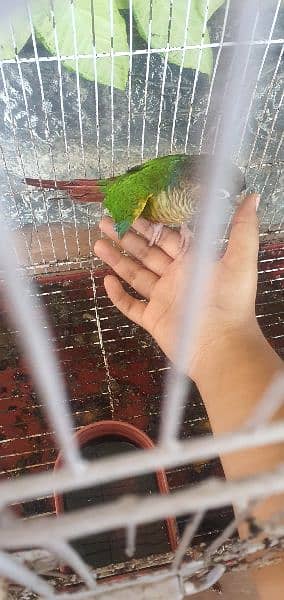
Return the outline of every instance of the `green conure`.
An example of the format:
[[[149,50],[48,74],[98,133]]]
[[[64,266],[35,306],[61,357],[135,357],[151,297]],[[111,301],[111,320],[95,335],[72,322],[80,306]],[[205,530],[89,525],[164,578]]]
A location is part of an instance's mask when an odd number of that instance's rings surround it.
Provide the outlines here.
[[[200,207],[202,199],[206,198],[207,188],[213,163],[210,155],[191,155],[179,154],[155,158],[145,163],[130,169],[122,175],[100,180],[78,179],[71,181],[57,181],[26,178],[26,183],[37,187],[64,190],[75,200],[82,202],[102,202],[114,221],[114,226],[120,240],[129,229],[137,218],[141,216],[153,223],[153,234],[150,244],[157,242],[161,234],[163,225],[181,226],[181,244],[184,248],[188,246],[190,233],[187,226],[193,219]],[[245,179],[240,169],[228,161],[226,165],[226,185],[220,189],[220,199],[226,199],[231,203],[245,188]]]

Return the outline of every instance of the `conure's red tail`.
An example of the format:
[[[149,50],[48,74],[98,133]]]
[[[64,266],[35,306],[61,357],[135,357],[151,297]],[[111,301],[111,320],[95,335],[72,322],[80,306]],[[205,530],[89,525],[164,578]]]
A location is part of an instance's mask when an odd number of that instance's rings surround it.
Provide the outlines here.
[[[66,181],[44,180],[30,178],[26,178],[24,181],[29,185],[40,188],[62,190],[69,194],[72,198],[81,202],[100,202],[104,200],[103,182],[98,180],[88,179],[76,179],[72,181]]]

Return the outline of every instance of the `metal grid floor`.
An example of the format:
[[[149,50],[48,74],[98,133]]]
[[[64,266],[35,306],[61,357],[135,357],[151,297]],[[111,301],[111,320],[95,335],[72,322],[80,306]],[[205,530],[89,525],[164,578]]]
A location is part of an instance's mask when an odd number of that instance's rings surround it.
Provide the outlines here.
[[[35,306],[40,298],[47,310],[51,324],[52,337],[55,341],[56,352],[64,374],[75,429],[102,419],[124,420],[143,430],[155,441],[158,430],[161,406],[162,387],[165,370],[169,368],[164,357],[149,335],[121,315],[106,296],[102,280],[107,270],[97,267],[95,271],[84,270],[76,272],[42,276],[37,279],[37,294],[33,299]],[[0,361],[1,377],[0,400],[1,422],[0,434],[1,478],[18,477],[22,474],[52,469],[58,452],[55,441],[46,421],[27,366],[16,345],[16,333],[6,324],[5,307],[2,307],[0,326]],[[257,300],[257,313],[260,325],[268,339],[280,355],[284,356],[283,292],[284,272],[283,243],[261,245],[259,257],[259,282]],[[211,475],[222,476],[222,468],[218,460],[177,467],[167,473],[170,490],[200,481]],[[181,436],[186,438],[210,432],[207,415],[197,390],[193,388],[187,402]],[[222,530],[232,517],[232,511],[229,507],[221,510],[213,510],[209,512],[195,538],[195,544],[208,541]],[[54,513],[53,497],[44,497],[15,506],[15,510],[25,519],[41,514],[50,515]],[[188,517],[178,519],[179,531],[183,531]],[[167,558],[161,555],[152,559],[155,564],[162,564]],[[116,571],[118,567],[106,565],[108,573]],[[129,568],[130,561],[120,568]]]

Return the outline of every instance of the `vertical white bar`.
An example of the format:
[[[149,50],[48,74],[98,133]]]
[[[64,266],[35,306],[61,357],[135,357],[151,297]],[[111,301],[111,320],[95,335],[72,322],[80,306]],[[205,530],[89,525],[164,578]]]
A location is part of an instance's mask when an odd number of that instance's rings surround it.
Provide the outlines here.
[[[179,324],[178,337],[179,341],[176,348],[175,362],[178,367],[172,371],[168,380],[161,423],[160,438],[160,443],[166,447],[177,444],[177,435],[189,386],[189,382],[186,374],[193,357],[195,342],[195,338],[202,316],[203,300],[206,296],[211,274],[213,256],[217,250],[217,242],[221,233],[223,207],[220,197],[217,192],[219,188],[224,188],[229,184],[226,168],[226,161],[231,157],[237,140],[237,125],[243,110],[243,104],[246,100],[243,88],[239,85],[247,59],[248,47],[242,42],[248,39],[253,28],[258,5],[256,0],[242,5],[239,23],[238,38],[238,44],[235,52],[234,65],[231,70],[230,93],[224,98],[220,113],[222,114],[222,131],[215,155],[212,159],[214,166],[208,174],[208,193],[206,199],[206,211],[201,211],[194,251],[194,259],[191,263],[191,269],[185,272],[185,282],[183,312],[183,321]]]
[[[222,30],[220,42],[218,49],[211,79],[206,108],[205,112],[204,121],[201,134],[199,148],[199,153],[201,153],[203,148],[203,142],[207,123],[209,111],[212,95],[214,85],[217,71],[223,46],[228,17],[230,5],[231,0],[227,0],[226,3],[225,12]]]
[[[228,540],[245,519],[249,516],[252,511],[253,503],[249,502],[236,516],[225,528],[222,532],[207,548],[205,552],[205,556],[204,557],[205,563],[209,561],[211,556]]]
[[[70,0],[71,20],[72,24],[73,40],[75,56],[75,62],[77,95],[78,111],[78,116],[80,135],[80,141],[82,161],[83,165],[84,175],[86,178],[86,166],[84,146],[83,130],[82,115],[81,94],[80,85],[79,62],[78,53],[78,46],[76,24],[75,11],[74,4],[74,0]]]
[[[78,554],[66,540],[56,539],[45,546],[49,549],[65,563],[69,565],[79,576],[85,583],[88,589],[93,590],[97,587],[96,580],[93,575],[90,569]]]
[[[279,231],[282,232],[283,230],[284,214],[282,210],[281,214],[279,226]],[[279,179],[282,183],[283,189],[284,187],[284,174],[283,172],[281,173],[280,171],[280,174]]]
[[[92,28],[93,48],[93,62],[94,76],[95,98],[95,110],[96,132],[96,141],[97,159],[98,177],[101,178],[101,159],[100,136],[100,132],[99,109],[99,94],[98,85],[97,62],[96,37],[95,15],[95,11],[94,0],[91,0],[91,24]],[[104,211],[103,206],[103,202],[100,205],[100,220],[102,219]],[[100,230],[100,236],[102,239],[102,233]]]
[[[189,111],[188,120],[185,140],[184,151],[186,154],[188,144],[189,132],[191,123],[191,119],[195,94],[198,80],[201,61],[203,49],[203,41],[206,30],[207,24],[209,6],[210,0],[207,0],[206,5],[203,24],[201,40],[197,66],[196,68],[191,97],[189,107]]]
[[[111,66],[111,83],[110,87],[111,105],[111,175],[114,176],[114,29],[113,6],[113,0],[109,0],[109,6],[110,28],[110,44]]]
[[[58,38],[56,25],[56,21],[54,9],[54,0],[49,0],[50,5],[51,17],[53,25],[54,43],[55,43],[57,64],[59,81],[59,88],[60,106],[62,127],[63,137],[65,150],[66,162],[69,176],[71,172],[69,152],[66,132],[66,128],[64,106],[63,92],[62,81],[62,73],[61,60],[59,48]]]
[[[282,58],[284,50],[284,46],[283,44],[278,58],[272,78],[270,83],[269,88],[266,94],[266,99],[263,108],[263,114],[265,114],[267,110],[268,104],[271,99],[271,93],[273,90],[274,85],[279,68],[282,63]],[[257,129],[248,160],[247,167],[249,167],[251,163],[256,144],[258,140],[259,133],[261,128],[261,126],[260,121],[257,126]],[[253,184],[251,185],[254,185],[254,181]],[[254,180],[255,181],[256,177]]]
[[[3,163],[5,170],[6,175],[11,197],[13,197],[17,215],[20,223],[20,228],[21,226],[20,232],[23,238],[28,257],[29,263],[31,266],[33,262],[30,250],[30,245],[27,239],[26,233],[24,229],[24,226],[21,214],[19,208],[17,200],[17,196],[16,192],[13,187],[5,155],[4,150],[0,143],[0,149]]]
[[[187,0],[187,6],[185,24],[184,36],[183,45],[182,56],[179,73],[176,96],[173,119],[171,135],[170,149],[170,153],[172,153],[173,147],[174,138],[175,130],[177,115],[179,101],[182,76],[184,65],[186,48],[188,31],[189,23],[189,19],[191,7],[191,0]]]
[[[65,117],[64,102],[63,92],[62,77],[62,71],[61,60],[58,37],[56,24],[56,20],[54,6],[54,0],[49,0],[51,13],[51,17],[53,25],[53,30],[54,40],[56,51],[56,57],[58,71],[59,85],[59,89],[60,105],[62,128],[64,144],[67,168],[69,177],[71,175],[71,171],[69,151],[68,143],[67,138]],[[72,207],[74,223],[75,231],[76,242],[78,257],[80,257],[80,248],[78,230],[77,226],[76,211],[75,202],[71,199],[70,200]]]
[[[260,13],[258,11],[255,16],[254,24],[250,33],[250,37],[246,59],[246,61],[243,68],[243,72],[241,74],[241,78],[239,83],[240,87],[245,85],[246,77],[254,41],[255,33]],[[230,65],[227,79],[226,83],[224,87],[223,102],[226,96],[229,92],[229,86],[232,75],[232,71],[234,63],[234,57]],[[219,136],[220,130],[220,126],[222,122],[221,114],[218,119],[215,134],[213,148],[213,153],[215,153],[216,147],[216,143]],[[228,230],[230,223],[228,223],[226,231],[224,232],[223,239],[224,240]],[[239,152],[236,157],[239,158]]]
[[[16,41],[12,25],[11,26],[11,35],[15,51],[15,59],[18,69],[19,76],[20,80],[22,93],[25,109],[25,114],[28,126],[29,134],[32,146],[38,177],[41,178],[40,172],[39,159],[35,142],[34,134],[32,126],[29,108],[25,86],[23,76],[21,65],[18,54]],[[52,236],[49,219],[45,195],[42,191],[42,197],[47,223],[51,245],[53,253],[54,260],[56,260],[56,255]]]
[[[145,134],[146,123],[147,105],[148,86],[149,78],[150,60],[151,54],[150,52],[151,48],[152,26],[152,18],[153,4],[153,0],[149,0],[149,18],[148,31],[147,48],[146,71],[145,79],[144,96],[143,119],[142,126],[141,149],[141,162],[143,162],[144,156]]]
[[[130,558],[134,556],[136,547],[137,526],[133,524],[126,528],[126,546],[125,551],[126,555]]]
[[[127,166],[129,169],[130,163],[130,159],[131,137],[131,112],[132,106],[131,102],[132,98],[132,76],[133,54],[133,3],[132,5],[133,0],[129,0],[129,25],[130,29],[129,34],[129,62],[128,85],[128,116],[127,139]]]
[[[169,0],[169,15],[168,28],[167,43],[165,55],[164,60],[163,74],[161,90],[160,102],[158,122],[156,144],[155,155],[157,158],[159,151],[160,132],[161,124],[163,107],[165,86],[167,71],[169,52],[169,47],[171,30],[173,6],[174,0]]]
[[[111,384],[111,379],[108,361],[107,354],[104,346],[102,333],[102,329],[98,310],[97,301],[97,292],[95,279],[94,274],[91,270],[90,276],[91,275],[92,286],[94,302],[95,311],[95,315],[101,351],[104,363],[107,381],[107,385],[109,400],[110,408],[113,417],[114,414],[114,402]]]
[[[273,19],[270,31],[268,40],[262,59],[259,69],[256,81],[255,86],[252,93],[244,125],[240,139],[240,143],[237,155],[238,158],[240,155],[249,119],[249,118],[253,104],[255,98],[258,85],[263,69],[273,36],[274,30],[281,4],[282,0],[278,0]]]
[[[241,86],[245,84],[246,75],[252,51],[255,33],[259,16],[259,12],[257,12],[255,16],[254,24],[250,33],[250,40],[248,46],[246,61],[243,68],[243,72],[241,74],[241,78],[239,84]],[[232,75],[232,71],[234,63],[234,59],[233,59],[228,70],[228,75],[226,83],[224,87],[224,90],[222,102],[223,102],[229,92],[229,86]],[[216,143],[218,139],[220,131],[220,127],[222,120],[221,114],[218,118],[215,133],[213,147],[212,152],[215,153],[216,149]],[[236,53],[236,47],[235,50]]]
[[[275,164],[281,147],[283,143],[284,136],[284,132],[281,133],[280,139],[273,158],[274,162]],[[271,171],[267,174],[259,194],[263,195],[265,191],[265,189],[271,175]],[[270,208],[269,204],[267,203],[264,213],[262,215],[262,220],[265,221],[268,211]],[[270,134],[272,133],[275,125],[275,121],[271,130]],[[255,176],[253,184],[254,185],[257,176]],[[281,173],[280,175],[280,182],[281,180]],[[268,230],[270,228],[270,224],[269,226]],[[271,220],[270,218],[270,222],[271,224]]]
[[[278,155],[280,151],[281,147],[283,143],[284,131],[283,131],[280,138],[278,145],[275,152],[274,159],[275,161],[278,157]],[[283,96],[282,94],[282,98],[283,100]]]
[[[97,156],[98,172],[100,178],[101,176],[101,167],[100,163],[101,159],[100,154],[100,135],[99,112],[99,107],[98,88],[97,65],[96,39],[95,21],[94,0],[91,0],[91,14],[92,26],[93,48],[93,60],[94,78],[95,94],[96,128],[96,140]]]
[[[89,256],[89,258],[91,258],[93,254],[93,250],[91,244],[91,222],[90,218],[89,205],[86,206],[87,215],[87,219],[88,235]]]
[[[262,196],[264,192],[267,184],[271,175],[271,171],[270,170],[265,178],[264,182],[260,191],[260,193]],[[264,221],[266,216],[269,209],[268,205],[267,204],[264,213],[263,211],[262,217],[262,221]],[[256,180],[256,176],[255,175],[254,181]]]
[[[264,149],[262,153],[261,161],[260,164],[261,168],[263,164],[265,159],[265,155],[267,151],[269,145],[274,136],[274,130],[280,111],[283,106],[284,91],[283,90],[280,100],[276,109],[274,113],[273,119],[271,124],[270,127],[269,133],[267,137]],[[273,158],[275,162],[276,160],[282,143],[283,137],[283,132],[282,130],[282,135],[279,141],[279,143]]]
[[[0,67],[2,80],[6,103],[7,108],[9,113],[10,121],[13,133],[14,144],[16,152],[22,173],[23,178],[26,177],[24,164],[22,155],[17,134],[17,127],[14,120],[11,105],[9,94],[2,61],[0,61]],[[37,224],[32,204],[29,196],[28,196],[33,225],[36,233],[37,241],[39,247],[41,258],[43,265],[45,261],[40,239],[38,235],[37,228]]]
[[[50,342],[51,337],[44,313],[37,307],[36,314],[30,296],[37,293],[33,288],[32,283],[24,273],[19,274],[14,256],[11,250],[13,246],[13,239],[5,225],[0,214],[0,261],[5,283],[5,291],[9,301],[8,306],[10,311],[10,315],[20,332],[22,346],[29,361],[35,384],[43,400],[49,421],[56,434],[66,464],[76,473],[82,463],[77,446],[72,435],[72,421],[68,406],[68,400],[65,390],[65,385],[61,376]],[[41,325],[37,326],[40,321]]]
[[[37,71],[40,89],[41,100],[42,104],[42,109],[44,114],[45,124],[45,139],[48,146],[50,159],[53,175],[54,180],[56,180],[56,172],[54,158],[52,150],[52,146],[50,140],[51,134],[50,130],[45,97],[42,78],[35,34],[30,6],[27,2],[27,10],[31,31],[32,40],[34,55]],[[60,201],[58,200],[60,215],[61,227],[64,245],[65,256],[68,261],[68,255],[67,246],[61,212],[60,207]],[[54,259],[57,260],[53,237],[48,216],[47,205],[46,209],[48,220],[48,225],[49,235],[51,239],[51,244],[53,252]],[[43,191],[43,198],[45,202],[45,195]]]
[[[71,17],[73,37],[74,48],[75,56],[76,81],[77,93],[78,115],[80,138],[81,153],[84,173],[85,178],[86,176],[86,165],[83,133],[82,110],[81,99],[80,80],[79,67],[78,48],[75,13],[74,0],[70,0]],[[79,257],[81,256],[81,252],[79,234],[77,230],[77,221],[76,217],[75,202],[74,204],[74,218],[76,229],[76,235],[77,247],[79,247]],[[80,260],[80,266],[82,269],[82,264]]]
[[[47,111],[41,71],[38,52],[36,39],[31,10],[29,3],[27,3],[27,11],[31,32],[34,55],[38,77],[40,90],[41,102],[45,120],[45,137],[48,147],[51,165],[54,179],[56,179],[56,172],[53,153],[51,144],[50,139],[50,132],[49,121]]]
[[[204,512],[201,511],[196,513],[191,521],[187,525],[184,531],[173,559],[172,568],[175,572],[178,570],[185,554],[193,539],[199,527],[204,516]]]

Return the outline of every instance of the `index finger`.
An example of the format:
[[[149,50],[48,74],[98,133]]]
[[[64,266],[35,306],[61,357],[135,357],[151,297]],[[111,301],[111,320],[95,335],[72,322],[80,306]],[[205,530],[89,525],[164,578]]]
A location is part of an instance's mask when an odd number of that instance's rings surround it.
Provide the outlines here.
[[[256,268],[257,263],[259,244],[259,233],[257,213],[257,209],[260,198],[258,194],[254,193],[246,196],[241,205],[236,212],[232,222],[232,226],[227,249],[222,261],[229,263],[233,266],[244,265],[251,267],[253,264]]]
[[[155,245],[162,249],[168,256],[174,259],[176,258],[180,251],[180,235],[178,231],[170,228],[164,225],[159,241]],[[152,237],[153,231],[153,224],[149,221],[143,218],[144,217],[140,217],[132,224],[132,228],[136,230],[138,233],[143,235],[146,239],[150,241]]]

